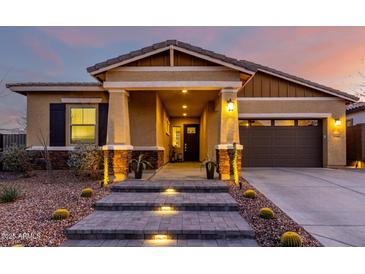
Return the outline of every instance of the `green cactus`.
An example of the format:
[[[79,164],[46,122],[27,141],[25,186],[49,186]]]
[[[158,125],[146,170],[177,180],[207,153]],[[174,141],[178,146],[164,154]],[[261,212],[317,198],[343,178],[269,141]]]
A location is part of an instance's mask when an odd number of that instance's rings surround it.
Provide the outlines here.
[[[233,169],[234,181],[237,186],[241,185],[240,184],[239,180],[238,167],[238,152],[237,148],[236,143],[233,143],[233,159],[232,163]]]
[[[61,209],[56,210],[53,214],[53,219],[56,220],[61,220],[66,219],[70,216],[70,212],[66,209],[63,208]]]
[[[255,199],[257,195],[255,191],[251,189],[247,190],[243,193],[243,195],[245,198]]]
[[[302,245],[302,241],[301,237],[297,233],[289,231],[284,233],[283,233],[280,240],[282,246],[287,247],[301,247]]]
[[[83,197],[87,198],[92,197],[93,193],[93,189],[89,188],[86,188],[82,190],[81,197]]]
[[[268,208],[261,208],[259,212],[259,216],[264,219],[270,219],[274,218],[274,213],[272,209]]]

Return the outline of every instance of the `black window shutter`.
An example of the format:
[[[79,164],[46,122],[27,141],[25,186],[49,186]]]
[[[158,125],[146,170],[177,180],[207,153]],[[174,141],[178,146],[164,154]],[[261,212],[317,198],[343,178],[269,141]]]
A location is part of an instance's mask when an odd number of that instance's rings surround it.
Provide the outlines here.
[[[108,103],[101,103],[99,104],[98,113],[98,142],[99,146],[102,146],[106,144],[107,133],[108,113]]]
[[[51,103],[50,106],[50,146],[65,146],[66,144],[66,132],[65,134],[66,126],[66,105],[62,103]]]

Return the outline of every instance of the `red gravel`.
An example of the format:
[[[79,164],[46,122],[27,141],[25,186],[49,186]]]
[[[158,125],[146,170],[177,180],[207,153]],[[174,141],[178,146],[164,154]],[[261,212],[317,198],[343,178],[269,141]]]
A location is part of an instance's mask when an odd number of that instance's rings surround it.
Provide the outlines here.
[[[260,246],[271,247],[280,246],[280,236],[287,231],[293,231],[298,233],[302,238],[303,242],[303,246],[312,247],[321,246],[321,244],[314,238],[302,227],[294,221],[260,192],[252,186],[245,180],[241,189],[232,183],[230,185],[230,192],[239,205],[240,214],[242,215],[255,231],[257,241]],[[263,219],[258,216],[259,210],[264,207],[269,207],[275,212],[275,218],[270,220]],[[254,189],[258,196],[255,199],[243,198],[243,192],[248,189]]]
[[[32,177],[28,178],[22,178],[4,173],[0,174],[0,188],[6,185],[13,185],[18,187],[22,194],[21,198],[12,203],[0,203],[0,246],[11,246],[17,244],[21,244],[25,246],[58,246],[66,239],[65,234],[65,229],[69,227],[93,211],[92,204],[97,200],[107,195],[110,191],[100,187],[100,182],[96,181],[78,179],[73,174],[68,171],[53,171],[51,178],[47,184],[46,171],[36,171]],[[56,221],[52,220],[52,215],[55,210],[60,208],[65,208],[69,210],[71,215],[68,219],[61,221]],[[91,198],[80,198],[81,190],[86,187],[90,187],[94,189],[94,196]]]

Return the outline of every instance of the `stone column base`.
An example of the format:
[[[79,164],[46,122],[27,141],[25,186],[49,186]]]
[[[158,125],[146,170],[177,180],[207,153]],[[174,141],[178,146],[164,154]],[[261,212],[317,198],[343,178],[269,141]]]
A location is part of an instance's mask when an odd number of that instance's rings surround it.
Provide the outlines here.
[[[108,172],[108,181],[111,182],[123,181],[127,178],[129,169],[129,162],[132,156],[132,146],[124,145],[114,146],[108,145],[103,147],[104,153],[104,157],[108,157],[107,158],[108,167],[104,167],[104,172]]]
[[[232,178],[233,172],[233,165],[232,165],[234,154],[233,145],[217,145],[216,148],[216,155],[218,167],[219,179],[222,180],[229,180]],[[239,176],[240,176],[242,169],[242,145],[237,145],[237,153],[238,151],[237,160],[237,164]]]

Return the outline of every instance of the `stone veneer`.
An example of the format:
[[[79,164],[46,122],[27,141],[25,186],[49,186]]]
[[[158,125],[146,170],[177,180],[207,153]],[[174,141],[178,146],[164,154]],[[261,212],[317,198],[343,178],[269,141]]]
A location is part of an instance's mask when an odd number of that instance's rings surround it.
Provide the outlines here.
[[[216,152],[218,167],[219,178],[222,180],[229,180],[233,174],[233,167],[232,163],[234,154],[234,150],[232,149],[216,149]],[[237,160],[238,168],[238,173],[240,174],[242,170],[242,149],[238,149],[238,156]]]
[[[108,169],[109,177],[110,177],[109,181],[120,181],[126,179],[128,175],[129,167],[129,161],[131,160],[132,156],[132,151],[130,150],[108,150]]]
[[[69,157],[69,151],[65,150],[63,151],[58,150],[56,151],[52,151],[50,150],[48,151],[52,169],[61,170],[69,169],[69,166],[67,165],[67,161]],[[35,169],[46,169],[45,159],[41,156],[43,151],[34,150],[30,150],[32,151],[28,151],[33,159],[33,165]]]
[[[147,169],[153,169],[157,169],[163,166],[164,162],[164,151],[162,150],[133,150],[132,153],[132,157],[133,159],[137,159],[140,154],[143,154],[144,156],[143,160],[144,159],[149,162],[152,166],[152,168],[151,167],[147,167]]]

